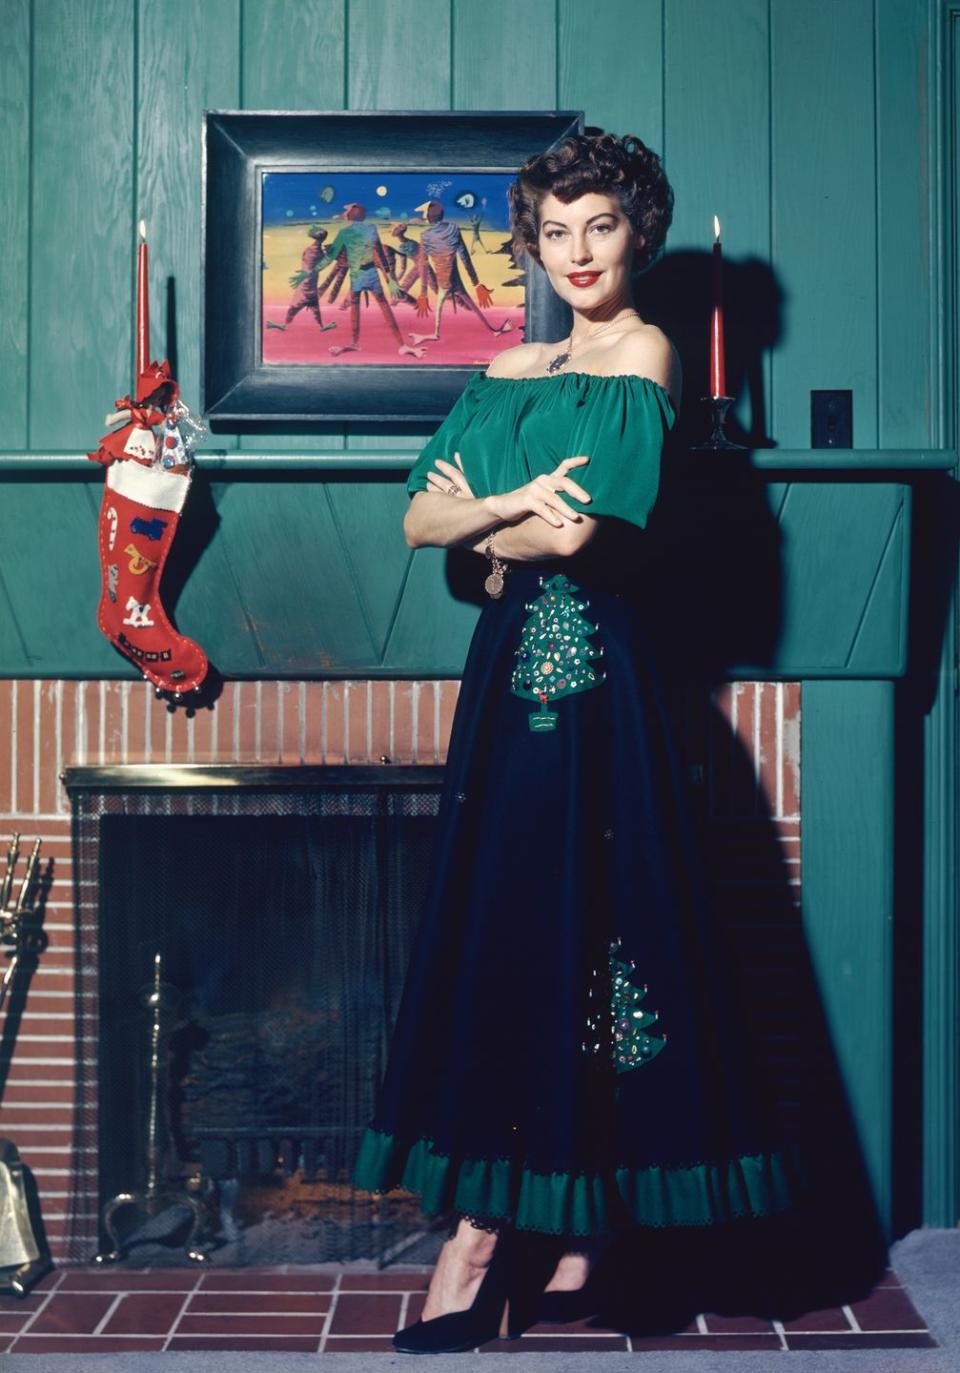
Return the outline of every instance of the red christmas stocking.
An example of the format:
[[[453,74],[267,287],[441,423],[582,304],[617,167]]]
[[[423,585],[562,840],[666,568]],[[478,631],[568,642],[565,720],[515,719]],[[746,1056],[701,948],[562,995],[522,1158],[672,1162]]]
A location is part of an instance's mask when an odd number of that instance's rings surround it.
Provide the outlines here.
[[[103,587],[96,617],[101,631],[156,687],[179,696],[200,686],[208,670],[208,661],[201,647],[174,630],[161,604],[159,590],[165,564],[192,479],[192,470],[165,468],[160,461],[148,466],[129,458],[112,462],[107,468],[98,532]]]

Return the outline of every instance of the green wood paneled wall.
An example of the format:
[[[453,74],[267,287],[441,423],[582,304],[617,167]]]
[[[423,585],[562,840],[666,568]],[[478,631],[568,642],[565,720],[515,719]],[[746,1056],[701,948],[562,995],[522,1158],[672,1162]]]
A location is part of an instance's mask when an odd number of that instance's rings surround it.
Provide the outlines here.
[[[200,111],[204,108],[583,108],[588,122],[638,134],[662,154],[677,200],[668,251],[702,253],[710,247],[713,212],[721,217],[729,286],[749,315],[752,376],[732,376],[742,424],[788,448],[808,446],[810,388],[853,388],[856,447],[922,447],[933,441],[934,383],[927,359],[936,310],[929,287],[931,251],[923,165],[930,38],[925,0],[742,0],[717,6],[710,0],[492,0],[410,0],[403,6],[371,0],[3,0],[0,64],[3,259],[0,263],[0,447],[41,451],[84,449],[101,433],[104,406],[129,385],[135,225],[141,215],[149,224],[155,351],[163,348],[168,313],[175,309],[176,362],[186,399],[199,395]],[[322,446],[419,445],[420,434],[386,435],[355,425],[324,431]],[[316,446],[316,435],[271,437],[270,448]],[[347,504],[378,498],[346,484],[337,497]],[[747,297],[761,282],[765,315],[751,317]],[[687,375],[686,397],[700,395],[704,377]],[[258,442],[227,435],[227,447]]]

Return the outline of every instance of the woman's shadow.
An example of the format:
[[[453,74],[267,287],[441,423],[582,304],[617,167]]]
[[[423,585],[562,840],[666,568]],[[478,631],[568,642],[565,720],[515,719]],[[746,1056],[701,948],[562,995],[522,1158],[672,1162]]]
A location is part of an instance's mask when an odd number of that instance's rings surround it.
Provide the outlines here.
[[[749,449],[776,446],[766,433],[759,359],[778,339],[782,292],[764,264],[724,265],[728,393],[752,396],[751,434],[730,417],[726,434],[745,451],[722,454],[689,452],[707,433],[702,395],[706,390],[710,258],[703,254],[665,257],[643,280],[637,302],[645,320],[659,324],[674,342],[684,363],[685,397],[663,456],[661,493],[648,527],[651,564],[644,574],[644,615],[665,679],[675,735],[691,769],[705,757],[688,724],[700,720],[702,733],[724,741],[722,794],[749,799],[750,843],[742,857],[721,841],[716,804],[708,817],[705,786],[690,785],[690,807],[700,838],[719,933],[736,977],[729,991],[759,1067],[784,1143],[802,1164],[803,1181],[795,1180],[797,1204],[785,1213],[706,1226],[640,1227],[624,1232],[606,1249],[597,1268],[603,1307],[595,1324],[635,1333],[660,1334],[685,1329],[703,1311],[787,1319],[865,1298],[888,1266],[887,1245],[804,932],[801,911],[774,817],[757,782],[756,766],[716,704],[715,692],[729,681],[728,669],[737,664],[773,665],[782,626],[784,573],[781,529],[769,505],[764,477],[749,461]],[[910,668],[901,695],[898,734],[924,706],[910,681],[933,682],[948,606],[958,524],[956,487],[942,480],[935,495],[925,488],[915,503],[928,531],[912,567]],[[893,1227],[921,1224],[913,1177],[919,1167],[919,1123],[914,1133],[899,1131]],[[911,1009],[915,1046],[923,1040],[919,992],[903,993],[904,974],[921,965],[909,931],[896,935],[899,995]],[[918,1047],[910,1060],[895,1063],[897,1079],[921,1077]],[[922,863],[901,864],[898,846],[898,884]],[[760,872],[762,900],[744,901]],[[920,907],[917,891],[900,908]],[[904,1094],[920,1112],[915,1092]],[[717,778],[705,778],[716,796]]]

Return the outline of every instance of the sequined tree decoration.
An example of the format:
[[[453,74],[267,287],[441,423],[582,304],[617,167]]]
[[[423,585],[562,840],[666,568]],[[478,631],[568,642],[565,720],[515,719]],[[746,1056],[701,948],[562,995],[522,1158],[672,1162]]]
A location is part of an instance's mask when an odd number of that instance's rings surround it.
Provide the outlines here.
[[[556,729],[557,713],[548,709],[547,701],[593,688],[605,680],[606,672],[591,666],[591,661],[603,655],[603,648],[593,645],[587,637],[599,628],[580,614],[590,603],[580,598],[579,588],[563,574],[557,574],[544,581],[542,575],[539,580],[543,590],[539,598],[523,607],[531,614],[524,627],[520,644],[515,651],[518,661],[512,675],[511,688],[512,694],[540,701],[540,709],[530,714],[527,721],[534,732]]]
[[[668,1036],[664,1031],[660,1039],[646,1032],[659,1018],[659,1011],[647,1012],[639,1006],[648,991],[648,984],[644,983],[641,991],[629,980],[635,968],[635,960],[625,961],[619,958],[621,943],[619,938],[609,944],[609,1043],[613,1063],[617,1073],[623,1073],[652,1060],[665,1046]],[[582,1050],[588,1054],[601,1053],[605,1042],[604,1009],[598,1005],[597,980],[594,975],[588,994],[590,1003],[587,1019],[588,1039],[582,1042]]]

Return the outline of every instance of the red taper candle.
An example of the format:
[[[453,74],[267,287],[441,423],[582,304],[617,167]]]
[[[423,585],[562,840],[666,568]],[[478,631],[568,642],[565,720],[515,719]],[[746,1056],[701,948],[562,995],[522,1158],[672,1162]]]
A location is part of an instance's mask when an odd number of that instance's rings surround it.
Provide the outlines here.
[[[146,370],[149,360],[149,312],[148,263],[145,221],[140,220],[137,262],[136,317],[135,380]]]
[[[719,218],[714,214],[714,227],[715,239],[713,245],[712,274],[712,301],[710,339],[710,362],[711,394],[716,397],[726,395],[722,290],[722,255]]]

